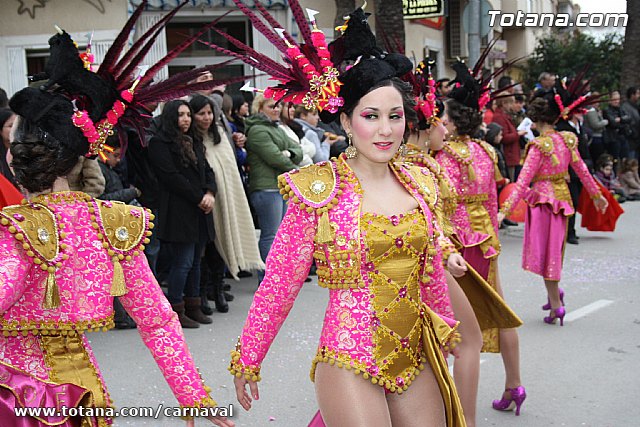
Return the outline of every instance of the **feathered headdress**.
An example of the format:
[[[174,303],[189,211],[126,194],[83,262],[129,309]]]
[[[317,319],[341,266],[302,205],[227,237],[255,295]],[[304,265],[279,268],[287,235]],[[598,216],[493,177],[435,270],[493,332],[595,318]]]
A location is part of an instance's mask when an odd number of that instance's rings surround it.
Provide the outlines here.
[[[345,106],[358,99],[378,81],[404,74],[412,69],[411,63],[405,56],[395,54],[387,55],[377,46],[366,20],[368,15],[360,8],[350,14],[347,23],[343,26],[344,34],[327,47],[325,36],[317,27],[315,20],[316,11],[307,8],[308,21],[297,0],[289,0],[289,5],[304,42],[299,44],[278,23],[259,2],[254,3],[258,12],[254,13],[240,0],[233,0],[239,9],[248,17],[254,28],[261,32],[283,55],[285,64],[279,63],[220,30],[213,29],[241,52],[234,52],[212,43],[201,42],[222,53],[237,58],[249,65],[268,74],[279,83],[264,90],[264,95],[277,101],[285,101],[302,104],[309,109],[317,109],[324,121],[332,121]],[[347,69],[346,61],[351,62]],[[257,90],[246,86],[248,90]]]
[[[480,111],[491,101],[502,96],[514,86],[512,85],[493,91],[491,86],[494,78],[503,73],[521,58],[506,62],[500,67],[491,73],[483,76],[483,65],[489,53],[498,39],[493,39],[482,53],[471,71],[464,62],[459,60],[451,66],[456,73],[456,78],[448,84],[453,87],[448,97],[452,98],[466,106],[475,110]]]
[[[333,66],[324,33],[318,29],[314,17],[317,11],[306,9],[312,26],[311,30],[299,2],[290,0],[289,6],[305,43],[298,44],[289,33],[282,29],[280,25],[259,2],[254,2],[258,13],[253,12],[240,0],[234,0],[235,4],[249,19],[254,28],[261,32],[283,55],[284,65],[257,51],[230,35],[218,29],[212,28],[240,52],[234,52],[213,43],[200,42],[226,55],[232,56],[268,74],[279,83],[264,90],[264,96],[275,100],[302,104],[309,109],[336,111],[343,104],[338,92],[341,84],[338,80],[339,72]],[[245,85],[244,90],[253,89]]]
[[[413,86],[416,99],[416,110],[418,114],[418,129],[424,129],[428,128],[439,120],[443,113],[443,107],[442,102],[437,99],[436,92],[436,85],[431,72],[431,64],[426,64],[422,60],[416,68],[409,81]]]
[[[241,78],[194,83],[195,79],[206,72],[211,72],[227,63],[203,67],[178,74],[158,83],[153,83],[153,79],[160,70],[195,41],[217,21],[207,25],[200,32],[184,41],[151,67],[142,68],[141,63],[168,21],[188,2],[184,2],[167,14],[146,32],[125,52],[124,48],[128,41],[129,35],[147,4],[144,0],[133,13],[107,52],[98,70],[94,73],[85,66],[91,59],[90,53],[80,54],[68,33],[56,27],[58,33],[49,39],[50,55],[44,73],[34,76],[33,80],[48,80],[41,88],[31,87],[25,88],[15,94],[10,103],[15,112],[31,121],[62,144],[66,145],[81,155],[92,157],[99,155],[104,158],[104,151],[110,149],[105,144],[107,138],[115,132],[126,127],[135,129],[142,136],[150,118],[146,105],[178,98],[199,90],[210,89],[218,85],[240,80]],[[118,132],[123,150],[126,146],[126,132]]]
[[[585,79],[587,68],[581,71],[567,84],[566,77],[562,79],[556,79],[556,83],[554,87],[554,107],[557,107],[558,113],[558,120],[568,120],[574,113],[584,112],[587,106],[599,101],[605,95],[593,95],[588,92],[589,80]]]

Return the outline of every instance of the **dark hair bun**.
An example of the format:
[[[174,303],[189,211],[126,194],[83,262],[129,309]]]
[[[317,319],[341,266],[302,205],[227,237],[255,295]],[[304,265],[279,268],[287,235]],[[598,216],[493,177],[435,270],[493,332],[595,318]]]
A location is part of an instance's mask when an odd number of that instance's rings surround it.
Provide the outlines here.
[[[553,124],[556,120],[559,114],[559,108],[555,105],[555,101],[547,99],[547,97],[537,97],[528,105],[527,112],[527,116],[534,122]]]
[[[447,100],[447,112],[449,119],[453,122],[457,129],[457,133],[460,135],[468,135],[474,137],[482,122],[482,114],[477,110],[467,106],[454,99]]]

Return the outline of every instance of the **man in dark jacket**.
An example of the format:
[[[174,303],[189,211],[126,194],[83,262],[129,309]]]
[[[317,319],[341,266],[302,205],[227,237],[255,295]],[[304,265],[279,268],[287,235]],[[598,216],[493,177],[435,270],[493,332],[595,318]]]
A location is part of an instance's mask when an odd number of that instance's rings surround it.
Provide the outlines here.
[[[630,117],[629,129],[629,137],[627,138],[629,145],[629,158],[633,158],[637,159],[638,157],[640,146],[640,113],[638,109],[638,101],[640,97],[640,88],[633,86],[627,89],[627,98],[621,106],[623,113]]]
[[[605,131],[604,138],[608,153],[611,154],[620,164],[620,160],[629,157],[629,144],[627,138],[631,136],[632,130],[630,126],[632,118],[624,112],[620,106],[620,91],[614,91],[611,95],[608,108],[604,111],[604,118],[609,121]]]
[[[112,136],[107,139],[107,144],[114,149],[112,153],[107,152],[105,162],[99,161],[99,165],[105,180],[104,192],[98,197],[103,200],[110,200],[139,205],[135,199],[141,195],[140,190],[132,186],[128,188],[124,187],[122,178],[115,169],[121,161],[121,150],[118,136]],[[117,297],[114,297],[114,322],[116,329],[128,329],[137,327],[134,320],[127,313]]]
[[[560,120],[556,126],[556,130],[561,131],[566,131],[574,133],[578,139],[578,150],[582,159],[592,173],[593,171],[593,163],[590,157],[588,146],[589,137],[583,124],[583,114],[575,113],[567,120]],[[582,184],[574,170],[570,166],[569,171],[570,180],[568,185],[574,207],[578,206],[579,197],[582,190]],[[574,244],[579,244],[575,228],[575,214],[569,217],[568,226],[567,243]]]

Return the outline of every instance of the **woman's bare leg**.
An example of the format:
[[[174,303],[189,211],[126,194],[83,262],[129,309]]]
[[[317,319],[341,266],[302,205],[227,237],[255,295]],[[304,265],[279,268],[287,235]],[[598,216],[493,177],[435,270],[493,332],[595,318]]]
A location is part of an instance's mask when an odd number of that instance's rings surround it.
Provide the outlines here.
[[[409,387],[407,391],[400,395],[393,393],[387,395],[388,409],[390,413],[393,427],[444,427],[446,423],[443,400],[436,380],[428,364],[426,369],[419,374]],[[382,424],[370,424],[378,426]]]
[[[355,375],[353,371],[323,363],[318,363],[315,372],[315,383],[316,395],[321,414],[327,427],[340,427],[344,426],[357,427],[392,427],[391,419],[385,393],[383,388],[366,380],[360,375]]]
[[[545,284],[549,300],[551,304],[552,309],[558,308],[563,305],[560,298],[559,289],[559,281],[555,281],[545,280],[544,282]]]
[[[500,329],[500,348],[504,366],[505,368],[505,388],[514,388],[521,385],[520,370],[519,347],[519,340],[517,331],[514,327],[510,329]],[[504,295],[502,290],[500,277],[498,271],[496,271],[496,290],[504,300]]]
[[[480,353],[483,345],[482,334],[475,315],[469,301],[458,283],[449,272],[445,272],[449,293],[456,320],[460,321],[459,331],[463,340],[458,346],[459,357],[454,360],[454,379],[464,413],[467,427],[475,427],[478,385],[480,369]]]

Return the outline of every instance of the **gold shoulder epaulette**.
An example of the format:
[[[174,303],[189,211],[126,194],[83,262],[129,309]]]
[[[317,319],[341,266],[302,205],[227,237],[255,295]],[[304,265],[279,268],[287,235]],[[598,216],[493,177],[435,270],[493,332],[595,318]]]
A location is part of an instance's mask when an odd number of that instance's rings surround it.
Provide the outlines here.
[[[24,204],[5,207],[0,214],[0,224],[6,227],[9,231],[22,246],[28,256],[33,259],[33,263],[49,274],[45,283],[45,295],[42,308],[49,309],[57,308],[60,304],[60,299],[55,277],[55,272],[62,264],[62,260],[67,259],[69,255],[62,253],[66,248],[66,244],[61,244],[61,240],[67,236],[61,230],[64,225],[58,222],[58,217],[47,206],[37,203]]]
[[[13,234],[15,238],[21,242],[27,251],[31,251],[44,260],[54,260],[57,254],[59,241],[58,236],[58,226],[55,214],[44,205],[36,204],[31,205],[14,205],[5,207],[0,214],[2,218],[1,220],[2,225],[7,226],[9,231]]]
[[[99,208],[92,213],[96,218],[99,229],[103,236],[103,241],[106,241],[111,249],[124,255],[129,255],[144,242],[151,233],[147,231],[149,219],[149,214],[142,208],[128,205],[121,202],[111,201],[95,200],[95,205]]]
[[[284,199],[297,204],[303,205],[310,213],[315,210],[320,214],[337,204],[337,197],[342,194],[337,175],[332,162],[321,162],[321,163],[309,165],[293,171],[282,174],[278,178],[279,189]]]
[[[578,140],[576,135],[572,132],[567,131],[564,131],[560,132],[563,138],[565,143],[570,150],[572,150],[576,148],[578,144]]]
[[[438,178],[435,173],[428,168],[406,163],[397,163],[393,165],[406,182],[414,188],[420,193],[431,208],[435,208],[434,207],[438,201],[439,190],[438,192],[439,184]]]
[[[542,136],[535,139],[529,143],[538,147],[542,153],[548,156],[552,154],[554,150],[554,142],[550,136]]]
[[[491,158],[496,165],[498,163],[498,159],[497,154],[494,147],[489,144],[488,142],[480,140],[475,140],[485,151]]]
[[[127,291],[122,268],[120,261],[129,261],[134,257],[141,254],[150,240],[153,216],[148,210],[114,201],[104,201],[95,199],[88,205],[93,227],[97,232],[102,243],[113,263],[114,267],[111,295],[116,296],[124,295]]]

